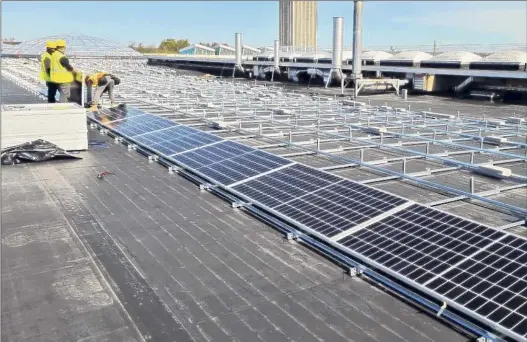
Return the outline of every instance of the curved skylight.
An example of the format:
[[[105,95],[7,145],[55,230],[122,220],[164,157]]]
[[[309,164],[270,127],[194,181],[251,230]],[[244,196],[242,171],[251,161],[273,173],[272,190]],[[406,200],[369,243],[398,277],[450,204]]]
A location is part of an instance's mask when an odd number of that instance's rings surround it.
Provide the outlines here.
[[[40,56],[45,49],[46,41],[62,39],[66,41],[66,55],[70,57],[92,58],[97,57],[124,57],[135,58],[143,56],[140,53],[128,47],[121,46],[105,39],[89,36],[78,36],[68,35],[60,36],[50,36],[24,42],[18,45],[3,45],[2,50],[2,56],[8,56],[29,57]]]

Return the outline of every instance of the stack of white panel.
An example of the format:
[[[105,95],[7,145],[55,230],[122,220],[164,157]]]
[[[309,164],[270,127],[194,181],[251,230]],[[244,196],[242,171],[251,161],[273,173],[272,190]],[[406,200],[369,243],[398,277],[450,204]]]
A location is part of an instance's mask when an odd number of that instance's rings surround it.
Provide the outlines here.
[[[52,143],[65,150],[71,151],[76,150],[88,150],[88,137],[86,111],[87,110],[74,103],[63,103],[47,104],[10,105],[2,105],[1,130],[1,149],[39,139],[43,139]]]

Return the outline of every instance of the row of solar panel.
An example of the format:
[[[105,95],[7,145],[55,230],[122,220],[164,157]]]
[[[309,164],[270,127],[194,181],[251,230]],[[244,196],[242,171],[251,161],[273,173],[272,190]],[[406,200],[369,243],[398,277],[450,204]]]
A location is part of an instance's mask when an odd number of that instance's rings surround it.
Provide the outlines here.
[[[417,204],[409,206],[406,200],[358,183],[231,141],[225,141],[218,137],[138,110],[128,109],[126,114],[115,108],[91,114],[91,118],[120,135],[193,170],[218,183],[228,187],[246,199],[288,219],[295,224],[338,244],[343,250],[369,260],[372,264],[451,302],[512,332],[515,337],[527,336],[527,240]],[[369,220],[374,222],[355,231],[351,229]],[[377,219],[391,210],[395,212],[382,219]]]

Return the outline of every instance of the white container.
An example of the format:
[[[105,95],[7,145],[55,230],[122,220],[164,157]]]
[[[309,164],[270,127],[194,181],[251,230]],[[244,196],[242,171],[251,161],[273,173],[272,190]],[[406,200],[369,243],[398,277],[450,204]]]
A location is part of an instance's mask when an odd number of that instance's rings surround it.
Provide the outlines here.
[[[52,143],[65,150],[88,150],[88,136],[86,110],[77,104],[73,103],[61,103],[51,104],[46,103],[42,104],[38,104],[2,105],[1,134],[1,149],[39,139],[43,139]]]

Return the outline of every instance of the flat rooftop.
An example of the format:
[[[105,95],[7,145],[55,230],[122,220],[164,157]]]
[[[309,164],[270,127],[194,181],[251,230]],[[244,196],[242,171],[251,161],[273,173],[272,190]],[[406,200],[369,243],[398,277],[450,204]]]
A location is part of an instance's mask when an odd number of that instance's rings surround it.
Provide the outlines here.
[[[278,232],[182,178],[156,163],[148,163],[146,158],[94,130],[90,130],[90,139],[107,142],[108,148],[90,146],[90,150],[78,153],[82,160],[57,161],[2,167],[2,336],[3,341],[33,340],[86,341],[356,341],[468,341],[467,337],[362,279],[345,276],[341,268],[296,242],[287,242]],[[13,92],[27,100],[31,95],[2,80],[2,89],[11,89],[9,93],[2,92],[2,102],[10,100]],[[101,180],[95,176],[104,170],[114,173]]]

